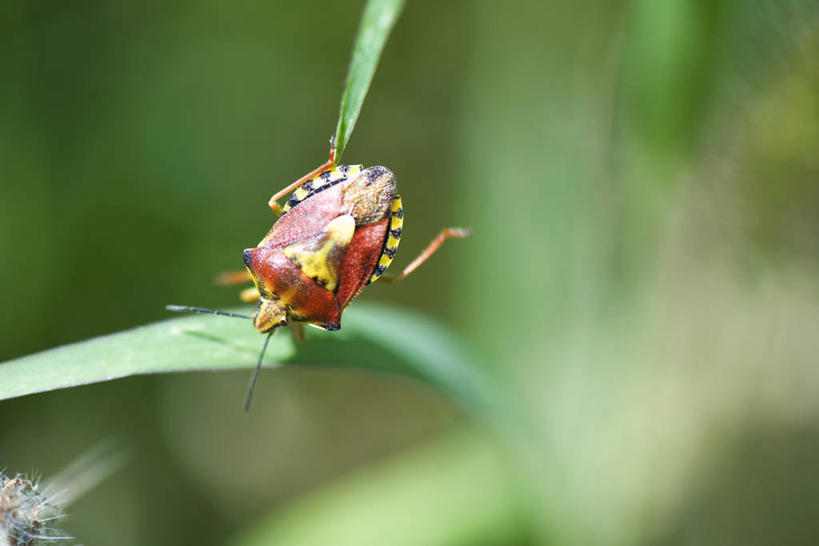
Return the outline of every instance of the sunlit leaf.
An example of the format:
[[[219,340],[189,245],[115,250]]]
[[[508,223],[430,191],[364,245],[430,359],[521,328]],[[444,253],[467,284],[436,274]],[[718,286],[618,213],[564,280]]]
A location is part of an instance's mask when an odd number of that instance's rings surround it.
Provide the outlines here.
[[[0,399],[115,379],[133,375],[213,369],[229,369],[253,366],[264,339],[252,328],[250,322],[238,319],[196,315],[190,315],[59,347],[0,364]],[[267,351],[266,362],[270,364],[292,356],[294,352],[292,337],[286,334],[273,335]]]
[[[338,159],[343,154],[361,110],[362,105],[371,83],[382,51],[389,35],[404,5],[404,0],[369,0],[366,5],[353,49],[346,82],[342,97],[338,122],[335,136]]]
[[[264,338],[246,320],[200,315],[191,315],[60,347],[0,364],[0,399],[105,381],[133,375],[203,370],[222,370],[254,367]],[[306,341],[296,345],[288,331],[277,332],[271,339],[265,358],[266,367],[297,365],[351,366],[410,376],[431,383],[470,406],[483,407],[491,397],[488,391],[492,386],[481,377],[481,372],[451,332],[422,315],[396,308],[359,304],[345,313],[342,331],[330,332],[308,329]]]

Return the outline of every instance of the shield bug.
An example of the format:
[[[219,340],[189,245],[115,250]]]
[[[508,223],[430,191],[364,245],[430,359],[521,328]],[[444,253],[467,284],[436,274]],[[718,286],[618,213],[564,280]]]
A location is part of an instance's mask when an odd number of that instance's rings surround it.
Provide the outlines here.
[[[252,319],[254,327],[267,336],[249,386],[245,404],[248,409],[269,337],[278,327],[294,322],[296,338],[301,338],[300,324],[305,323],[326,330],[340,330],[342,312],[367,285],[380,279],[395,281],[403,279],[423,263],[449,238],[463,238],[470,235],[469,229],[449,228],[442,230],[423,252],[395,277],[383,275],[393,260],[402,236],[404,211],[393,173],[383,166],[336,165],[336,151],[331,138],[330,156],[327,162],[277,193],[270,199],[269,206],[280,217],[256,247],[244,250],[243,257],[246,271],[222,275],[221,282],[228,285],[252,280],[254,286],[241,292],[241,300],[258,303],[258,311],[250,316],[192,307],[168,306],[169,310],[200,312]],[[283,207],[277,201],[291,192],[291,196]]]

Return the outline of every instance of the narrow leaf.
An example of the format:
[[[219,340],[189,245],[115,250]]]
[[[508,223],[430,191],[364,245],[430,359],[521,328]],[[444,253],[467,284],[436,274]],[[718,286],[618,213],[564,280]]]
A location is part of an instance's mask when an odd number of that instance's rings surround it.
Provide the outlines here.
[[[0,364],[0,400],[40,392],[115,379],[132,375],[201,370],[228,370],[254,367],[263,339],[246,320],[198,315],[191,315],[60,347]],[[429,382],[467,405],[482,408],[495,397],[491,391],[494,385],[483,378],[481,369],[459,343],[453,334],[427,317],[400,309],[358,303],[345,313],[342,331],[328,332],[309,329],[307,339],[296,345],[288,331],[276,332],[271,339],[265,358],[266,367],[288,365],[350,366],[410,376]]]
[[[339,160],[345,149],[360,113],[364,99],[371,83],[382,51],[389,35],[404,5],[404,0],[369,0],[366,4],[353,50],[344,91],[342,97],[338,122],[335,136],[338,156]]]
[[[45,391],[105,381],[133,375],[200,370],[230,369],[250,367],[258,356],[263,339],[253,328],[249,320],[198,315],[191,315],[59,347],[0,364],[0,400]],[[290,357],[295,352],[291,336],[286,332],[280,332],[272,337],[265,361],[269,364]]]

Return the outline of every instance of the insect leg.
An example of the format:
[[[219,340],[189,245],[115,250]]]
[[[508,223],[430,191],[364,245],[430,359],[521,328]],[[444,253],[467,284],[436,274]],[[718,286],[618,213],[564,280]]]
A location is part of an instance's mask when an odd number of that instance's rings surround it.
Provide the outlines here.
[[[246,269],[242,271],[226,272],[219,275],[216,279],[217,284],[228,286],[252,281],[252,277]]]
[[[252,277],[248,270],[243,271],[239,271],[223,273],[217,277],[216,282],[221,285],[234,285],[252,281]],[[257,303],[261,295],[255,286],[244,289],[240,293],[240,299],[245,302],[250,303]]]
[[[395,276],[386,275],[380,278],[387,282],[396,282],[405,278],[415,270],[438,250],[445,241],[450,238],[466,238],[472,236],[472,230],[465,228],[444,228],[421,253],[418,257],[417,257],[407,266],[403,270],[399,275]]]
[[[247,303],[257,303],[261,296],[259,290],[255,287],[250,287],[240,292],[240,299]]]
[[[280,217],[283,211],[281,205],[279,205],[278,200],[295,189],[300,186],[306,181],[317,176],[325,171],[332,169],[336,164],[336,154],[335,137],[331,137],[330,142],[329,160],[323,164],[278,192],[271,197],[268,204],[271,209]]]

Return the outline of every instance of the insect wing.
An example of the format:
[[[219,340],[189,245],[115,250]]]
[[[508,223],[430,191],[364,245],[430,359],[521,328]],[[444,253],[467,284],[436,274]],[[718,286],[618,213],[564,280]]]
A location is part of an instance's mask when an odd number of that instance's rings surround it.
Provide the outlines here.
[[[309,236],[293,243],[283,249],[283,253],[306,275],[328,290],[334,292],[338,286],[339,273],[345,253],[353,238],[355,231],[355,222],[352,216],[343,214],[326,225],[321,233]]]
[[[339,304],[342,309],[363,290],[368,283],[371,275],[377,265],[389,227],[389,218],[368,226],[357,228],[352,240],[346,251],[341,268],[341,274],[337,294]]]
[[[296,241],[321,233],[325,226],[340,215],[342,199],[342,185],[335,185],[304,200],[277,221],[264,239],[257,246],[284,247]]]

